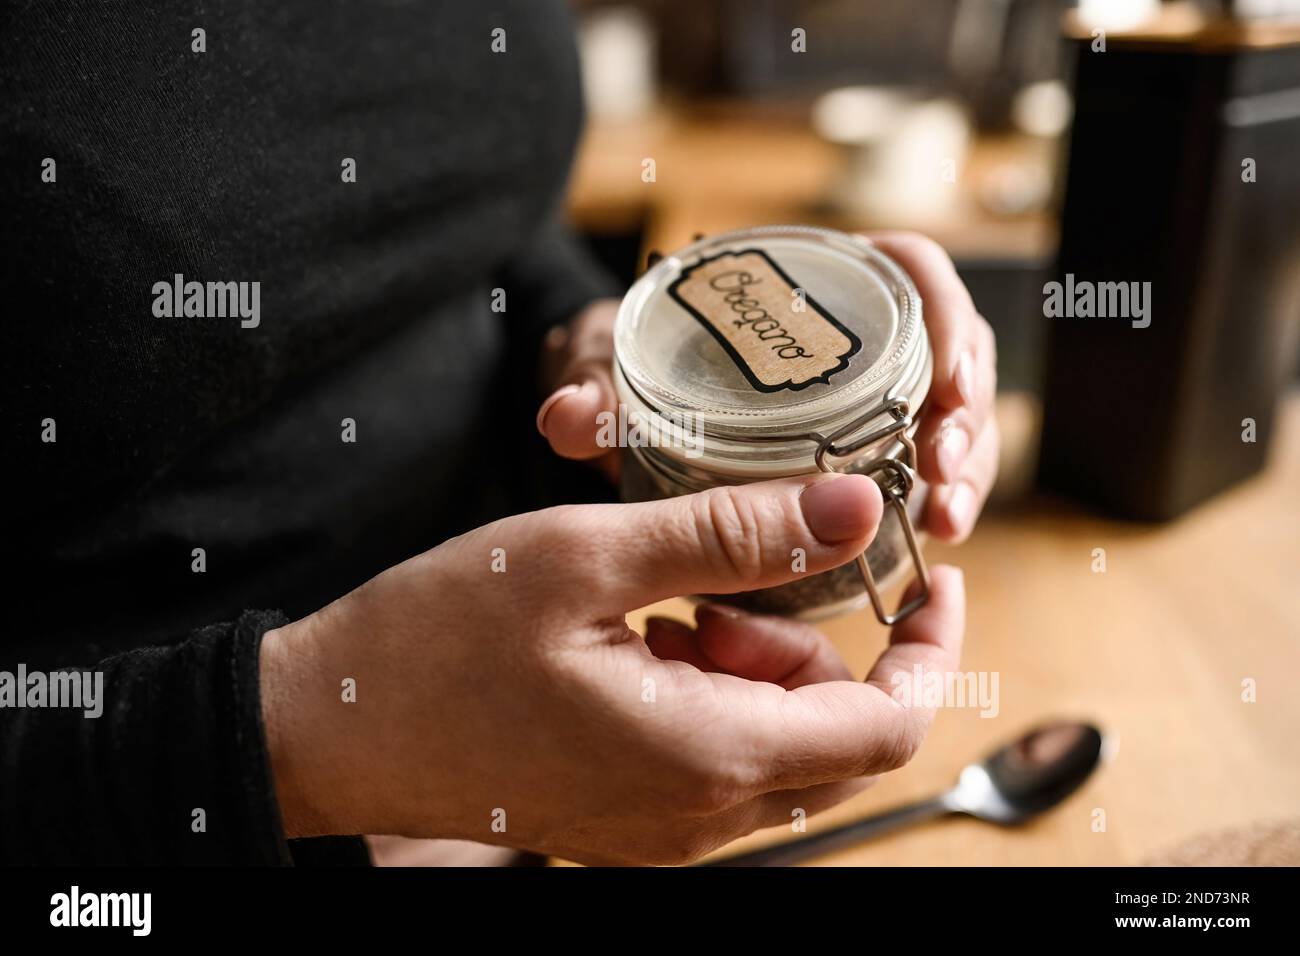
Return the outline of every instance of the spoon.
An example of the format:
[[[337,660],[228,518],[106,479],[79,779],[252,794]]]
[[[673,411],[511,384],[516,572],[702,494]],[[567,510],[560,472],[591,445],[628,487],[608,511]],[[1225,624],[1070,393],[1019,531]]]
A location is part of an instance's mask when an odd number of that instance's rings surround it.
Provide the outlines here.
[[[1002,825],[1017,825],[1059,804],[1088,778],[1107,753],[1106,739],[1094,725],[1061,721],[1040,726],[963,770],[955,787],[941,795],[804,838],[709,862],[702,866],[783,866],[832,852],[908,825],[951,814],[963,814]]]

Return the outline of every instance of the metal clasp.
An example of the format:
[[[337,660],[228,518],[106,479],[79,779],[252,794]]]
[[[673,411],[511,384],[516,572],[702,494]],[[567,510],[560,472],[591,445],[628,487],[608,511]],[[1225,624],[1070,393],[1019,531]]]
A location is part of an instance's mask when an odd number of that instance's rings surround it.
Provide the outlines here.
[[[857,556],[856,562],[877,618],[884,625],[891,626],[908,617],[927,602],[930,589],[929,575],[906,504],[914,483],[913,471],[916,466],[916,448],[907,431],[912,425],[908,401],[900,398],[888,398],[879,407],[853,420],[829,436],[813,433],[807,436],[818,444],[814,462],[822,472],[833,473],[836,469],[827,461],[827,457],[842,458],[879,441],[894,439],[903,443],[905,462],[889,455],[878,459],[862,473],[872,477],[881,472],[888,473],[883,481],[877,480],[886,504],[894,509],[904,533],[921,588],[920,592],[891,615],[885,609],[869,566],[865,551]],[[893,421],[843,445],[835,444],[887,412]]]

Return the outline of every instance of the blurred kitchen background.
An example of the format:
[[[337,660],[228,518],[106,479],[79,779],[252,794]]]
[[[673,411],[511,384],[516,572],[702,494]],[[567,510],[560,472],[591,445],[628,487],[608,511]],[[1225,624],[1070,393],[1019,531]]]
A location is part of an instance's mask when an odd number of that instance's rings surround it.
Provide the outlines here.
[[[583,3],[582,39],[590,128],[576,167],[570,215],[621,278],[631,280],[648,249],[671,251],[701,234],[767,222],[819,223],[845,229],[914,228],[928,232],[952,252],[986,316],[1004,326],[1003,376],[1011,387],[1034,383],[1043,324],[1031,320],[1055,246],[1054,175],[1071,108],[1061,24],[1067,5],[1057,0],[784,0],[644,0],[638,3]],[[640,177],[643,158],[654,158],[656,181],[647,185]],[[795,52],[795,29],[803,29],[806,53]]]
[[[699,235],[763,223],[816,223],[847,230],[916,229],[948,248],[980,309],[998,333],[1001,388],[1054,397],[1044,439],[1043,482],[1133,518],[1166,519],[1262,467],[1274,425],[1269,396],[1300,367],[1300,163],[1300,3],[1295,0],[924,0],[578,0],[589,125],[574,174],[568,215],[602,260],[626,283],[640,272],[650,251],[670,252]],[[1067,272],[1101,281],[1152,281],[1160,322],[1144,341],[1128,336],[1116,374],[1130,379],[1156,362],[1163,374],[1137,376],[1150,387],[1149,418],[1133,422],[1128,451],[1150,480],[1142,487],[1105,488],[1106,475],[1079,469],[1112,438],[1080,434],[1079,419],[1124,417],[1120,407],[1075,379],[1111,351],[1115,340],[1064,327],[1056,337],[1043,315],[1043,283]],[[1261,440],[1216,470],[1194,465],[1208,450],[1193,441],[1174,445],[1175,419],[1189,411],[1224,428],[1244,417],[1238,404],[1253,407]],[[1243,156],[1265,172],[1243,184]],[[1216,354],[1226,358],[1214,385],[1207,380]],[[645,160],[654,160],[654,182],[642,178]],[[1257,313],[1245,330],[1238,325],[1243,309]],[[1151,428],[1172,437],[1151,444]]]
[[[944,245],[998,336],[1003,457],[998,486],[972,539],[957,547],[929,543],[928,559],[962,565],[969,595],[964,667],[1003,675],[1001,720],[987,722],[969,711],[942,711],[918,760],[829,817],[841,821],[938,791],[964,760],[1047,716],[1088,716],[1124,742],[1112,767],[1057,813],[1015,838],[962,822],[919,831],[829,858],[834,863],[1111,863],[1300,861],[1300,767],[1292,741],[1300,716],[1293,675],[1300,669],[1300,395],[1295,386],[1300,330],[1300,0],[611,0],[579,0],[590,123],[575,166],[567,214],[598,256],[627,283],[643,270],[650,251],[672,252],[700,235],[765,223],[813,223],[849,230],[916,229]],[[1152,282],[1152,325],[1137,329],[1124,319],[1046,319],[1043,283],[1069,274],[1094,281]],[[824,625],[857,674],[866,672],[884,637],[868,613]],[[678,600],[654,611],[689,619],[690,607]]]

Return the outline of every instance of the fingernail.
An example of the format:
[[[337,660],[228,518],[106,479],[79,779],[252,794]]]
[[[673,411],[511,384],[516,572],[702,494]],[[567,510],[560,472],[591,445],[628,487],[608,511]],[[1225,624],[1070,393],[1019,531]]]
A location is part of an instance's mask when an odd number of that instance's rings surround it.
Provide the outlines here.
[[[936,457],[941,480],[945,484],[951,484],[956,478],[969,450],[969,437],[966,431],[958,426],[954,419],[945,419],[941,424],[936,440]]]
[[[973,527],[976,515],[977,503],[973,488],[969,484],[962,482],[955,487],[949,499],[947,508],[951,525],[960,537],[968,534]]]
[[[875,483],[865,475],[839,475],[821,479],[805,487],[800,497],[801,509],[807,525],[819,541],[829,544],[836,544],[860,538],[871,531],[875,521],[875,511],[868,502],[872,499],[866,485]]]
[[[973,356],[969,348],[960,354],[954,373],[954,384],[962,401],[966,406],[974,403]]]
[[[557,351],[565,347],[568,343],[570,335],[568,328],[564,324],[560,324],[551,327],[547,332],[544,338],[543,343],[544,347],[553,350]]]
[[[545,400],[539,409],[536,421],[538,431],[545,436],[545,419],[549,412],[556,403],[567,396],[575,394],[580,391],[582,386],[575,384],[569,384],[558,389]]]

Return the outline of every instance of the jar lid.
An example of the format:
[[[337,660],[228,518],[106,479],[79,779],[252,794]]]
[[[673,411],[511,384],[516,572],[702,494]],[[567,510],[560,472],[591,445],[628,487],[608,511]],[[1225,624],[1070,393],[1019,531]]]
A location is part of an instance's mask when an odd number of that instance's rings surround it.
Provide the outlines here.
[[[660,260],[633,285],[621,303],[614,335],[620,379],[656,414],[699,420],[709,434],[734,440],[827,433],[889,398],[905,398],[914,412],[929,387],[931,366],[919,295],[905,270],[865,239],[822,228],[767,225],[706,238]]]

